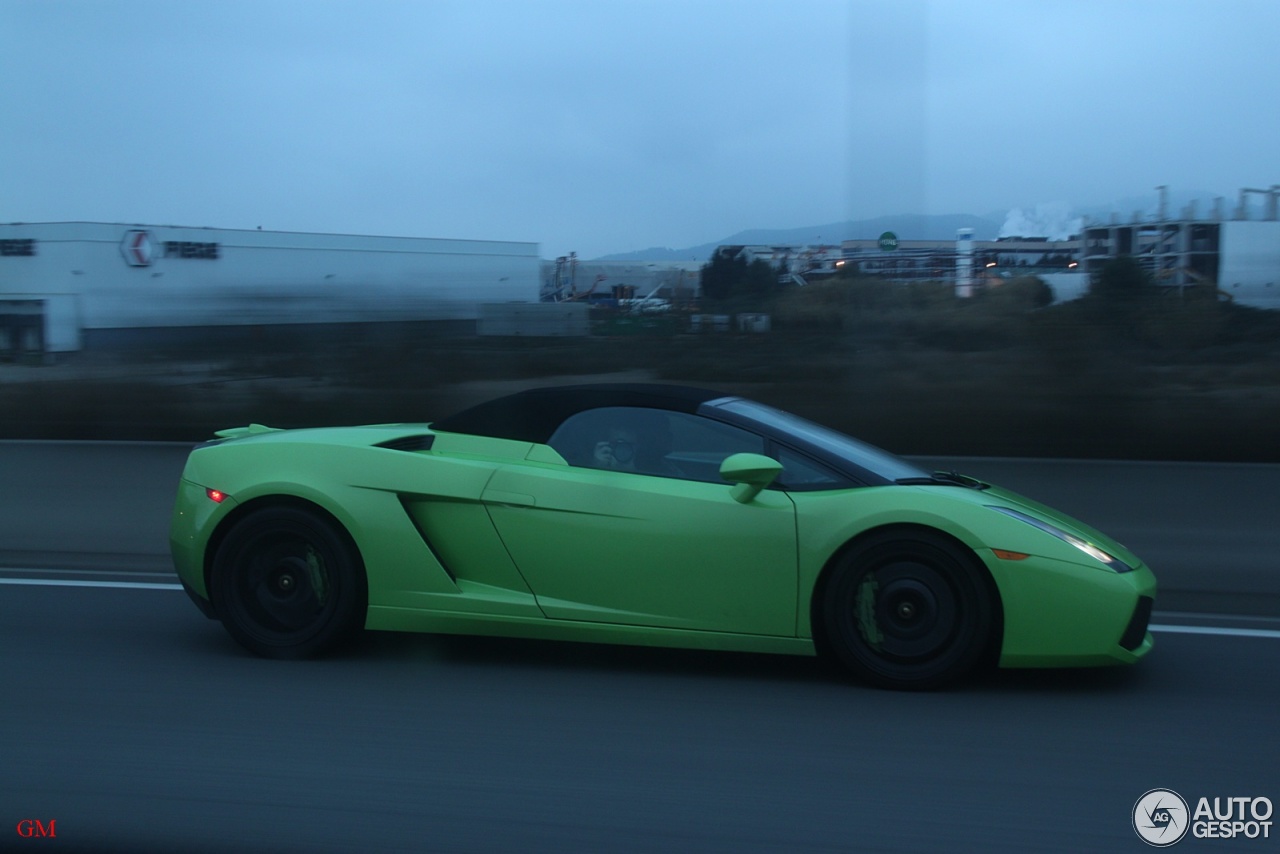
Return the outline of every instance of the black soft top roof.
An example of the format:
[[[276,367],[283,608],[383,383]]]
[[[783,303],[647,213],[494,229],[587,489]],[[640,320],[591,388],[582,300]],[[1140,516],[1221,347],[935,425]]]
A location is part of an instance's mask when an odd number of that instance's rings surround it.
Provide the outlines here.
[[[430,424],[433,430],[541,443],[545,443],[565,419],[582,411],[604,407],[642,407],[692,413],[707,401],[725,397],[724,393],[691,387],[657,384],[630,383],[626,384],[596,384],[532,389],[486,402]]]

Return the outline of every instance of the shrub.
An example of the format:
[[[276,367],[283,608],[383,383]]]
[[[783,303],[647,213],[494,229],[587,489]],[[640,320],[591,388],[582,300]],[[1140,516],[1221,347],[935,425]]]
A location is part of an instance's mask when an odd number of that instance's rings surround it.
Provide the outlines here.
[[[1035,276],[1020,276],[1001,283],[984,291],[979,299],[994,309],[1015,312],[1027,311],[1050,306],[1053,301],[1053,292],[1047,283]]]

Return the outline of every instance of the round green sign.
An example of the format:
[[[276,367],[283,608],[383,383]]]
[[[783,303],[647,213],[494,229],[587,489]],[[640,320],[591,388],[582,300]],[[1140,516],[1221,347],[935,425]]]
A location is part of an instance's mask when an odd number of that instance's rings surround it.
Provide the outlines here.
[[[885,231],[879,238],[879,248],[882,250],[894,250],[898,248],[898,237],[893,232]]]

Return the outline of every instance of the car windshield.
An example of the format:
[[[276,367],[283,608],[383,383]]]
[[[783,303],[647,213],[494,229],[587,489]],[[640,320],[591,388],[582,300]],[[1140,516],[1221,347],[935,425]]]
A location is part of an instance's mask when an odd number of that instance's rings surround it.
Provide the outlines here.
[[[903,478],[929,478],[929,473],[882,449],[787,412],[757,402],[741,399],[734,399],[714,404],[719,409],[732,413],[773,430],[799,439],[890,481],[896,481]]]

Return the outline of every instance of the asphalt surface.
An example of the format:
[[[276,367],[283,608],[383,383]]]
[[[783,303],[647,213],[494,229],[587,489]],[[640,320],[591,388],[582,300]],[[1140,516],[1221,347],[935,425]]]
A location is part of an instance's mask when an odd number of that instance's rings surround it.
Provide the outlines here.
[[[1275,730],[1280,638],[1158,634],[1156,651],[1135,668],[999,673],[956,691],[916,696],[851,686],[810,659],[377,633],[346,657],[312,662],[272,662],[249,657],[174,590],[0,586],[0,756],[0,847],[18,852],[35,848],[14,832],[21,819],[56,820],[57,851],[470,852],[1144,851],[1130,823],[1133,804],[1150,788],[1170,787],[1187,799],[1259,795],[1280,803]],[[1273,840],[1218,842],[1224,849],[1275,850]],[[1178,848],[1200,850],[1213,844],[1187,837]]]
[[[191,445],[157,443],[0,441],[0,566],[65,568],[79,566],[172,573],[166,537],[178,480]]]
[[[172,583],[163,556],[172,491],[186,449],[180,446],[0,442],[0,607],[0,851],[758,851],[1148,851],[1131,826],[1134,803],[1148,790],[1166,786],[1187,798],[1267,797],[1280,804],[1275,715],[1280,658],[1274,485],[1280,467],[963,460],[956,467],[1037,497],[1117,535],[1153,565],[1162,584],[1154,652],[1132,668],[994,673],[953,691],[918,696],[852,685],[814,659],[376,633],[343,657],[294,664],[260,660],[246,654],[175,589],[61,586],[66,581]],[[1273,832],[1267,840],[1183,838],[1177,850],[1276,850]],[[56,840],[21,837],[22,820],[56,821]],[[60,587],[14,584],[18,578],[60,582]]]

